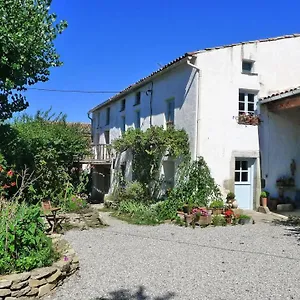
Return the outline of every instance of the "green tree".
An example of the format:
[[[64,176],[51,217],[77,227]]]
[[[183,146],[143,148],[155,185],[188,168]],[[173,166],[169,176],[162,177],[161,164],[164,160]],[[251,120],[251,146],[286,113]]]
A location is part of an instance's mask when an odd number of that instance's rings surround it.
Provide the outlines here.
[[[56,22],[56,15],[48,12],[51,4],[52,0],[0,0],[0,122],[11,117],[13,112],[23,111],[29,105],[25,97],[21,92],[26,90],[26,86],[34,84],[38,82],[44,82],[48,80],[50,73],[49,68],[59,66],[62,64],[54,46],[54,41],[58,35],[67,27],[66,21]]]

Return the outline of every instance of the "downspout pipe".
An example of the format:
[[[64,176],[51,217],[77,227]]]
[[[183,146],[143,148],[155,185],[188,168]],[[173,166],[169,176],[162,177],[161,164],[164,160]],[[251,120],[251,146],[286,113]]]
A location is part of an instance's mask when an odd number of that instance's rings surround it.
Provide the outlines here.
[[[196,112],[195,125],[196,135],[195,133],[196,138],[194,148],[194,159],[196,160],[198,155],[198,151],[199,147],[198,148],[199,140],[199,129],[201,120],[200,115],[200,83],[201,71],[199,67],[191,63],[190,60],[187,60],[187,64],[196,70],[197,74],[197,88],[196,107]]]

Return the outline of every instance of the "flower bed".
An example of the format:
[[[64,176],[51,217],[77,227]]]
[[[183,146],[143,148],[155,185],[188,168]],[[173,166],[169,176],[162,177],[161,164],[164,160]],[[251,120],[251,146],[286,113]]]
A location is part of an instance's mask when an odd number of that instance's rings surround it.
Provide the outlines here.
[[[58,286],[62,284],[63,280],[74,273],[79,269],[79,260],[74,251],[66,241],[61,239],[61,235],[55,235],[51,236],[54,246],[60,250],[61,254],[61,259],[49,267],[40,268],[27,272],[13,274],[2,276],[0,278],[0,299],[7,300],[11,300],[20,298],[25,299],[33,299],[37,297],[39,298],[48,294]]]
[[[194,229],[195,226],[202,226],[200,227],[212,225],[217,226],[233,225],[242,224],[250,224],[251,218],[248,216],[243,214],[243,211],[240,209],[225,209],[222,214],[218,213],[214,214],[212,210],[205,208],[199,208],[195,207],[190,212],[186,212],[178,211],[177,218],[177,223],[187,226],[191,225]]]

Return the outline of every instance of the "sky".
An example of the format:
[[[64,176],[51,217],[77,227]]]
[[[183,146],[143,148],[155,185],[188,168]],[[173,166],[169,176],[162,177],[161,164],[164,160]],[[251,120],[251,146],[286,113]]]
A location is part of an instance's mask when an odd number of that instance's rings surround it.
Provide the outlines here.
[[[249,1],[237,0],[191,0],[187,1],[171,0],[153,0],[149,1],[125,0],[53,0],[51,10],[58,15],[58,20],[67,20],[68,28],[57,38],[55,45],[63,63],[62,67],[51,69],[51,75],[48,82],[36,84],[36,88],[71,90],[100,91],[119,91],[149,74],[184,53],[210,47],[295,33],[300,33],[300,23],[299,18],[300,0],[255,0]],[[26,112],[33,114],[38,110],[46,110],[52,107],[52,111],[57,113],[62,112],[67,114],[69,122],[89,122],[87,113],[90,109],[104,101],[114,94],[89,94],[46,92],[35,90],[28,90],[26,95],[30,105]]]

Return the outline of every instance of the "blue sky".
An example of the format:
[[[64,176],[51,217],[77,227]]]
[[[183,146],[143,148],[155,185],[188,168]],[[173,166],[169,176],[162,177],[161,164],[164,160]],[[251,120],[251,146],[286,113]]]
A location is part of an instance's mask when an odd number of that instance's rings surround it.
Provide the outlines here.
[[[53,0],[51,10],[57,13],[59,19],[66,19],[69,26],[63,34],[56,40],[56,46],[64,65],[59,68],[52,69],[50,80],[46,83],[36,84],[37,88],[83,90],[100,90],[119,91],[155,70],[159,68],[159,64],[165,64],[186,52],[214,46],[227,44],[300,32],[299,21],[300,0],[283,1],[279,0],[226,1],[220,0],[211,1],[195,0],[186,1],[172,0],[132,1],[116,0]],[[63,112],[67,114],[70,121],[88,122],[87,111],[96,105],[109,98],[110,94],[82,94],[45,92],[31,90],[26,93],[30,106],[26,111],[33,114],[38,109],[46,110],[51,107],[54,112]]]

